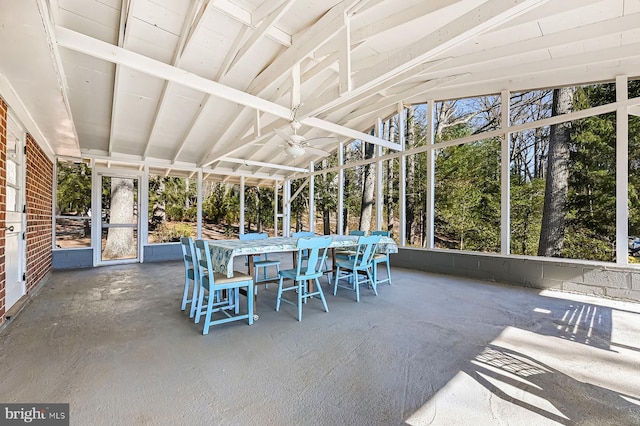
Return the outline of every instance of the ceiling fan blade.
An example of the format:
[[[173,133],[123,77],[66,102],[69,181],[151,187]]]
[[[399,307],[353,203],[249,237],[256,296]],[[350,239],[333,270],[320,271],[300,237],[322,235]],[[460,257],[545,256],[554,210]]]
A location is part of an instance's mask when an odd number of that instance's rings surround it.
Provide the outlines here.
[[[322,144],[323,143],[334,143],[338,141],[338,139],[334,137],[320,137],[316,138],[313,138],[305,140],[307,144],[312,143]]]
[[[329,152],[316,148],[305,146],[304,148],[306,152],[307,152],[311,154],[319,156],[324,157],[331,155]]]
[[[274,130],[276,133],[276,134],[289,143],[292,143],[293,141],[290,135],[278,129],[274,129]]]

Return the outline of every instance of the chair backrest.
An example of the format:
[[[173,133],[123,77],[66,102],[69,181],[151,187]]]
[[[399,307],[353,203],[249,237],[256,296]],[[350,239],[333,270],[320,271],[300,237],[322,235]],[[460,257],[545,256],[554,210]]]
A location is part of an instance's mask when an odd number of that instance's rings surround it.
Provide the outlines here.
[[[358,230],[353,230],[349,232],[350,237],[351,236],[366,236],[366,231]]]
[[[299,238],[297,242],[297,247],[298,251],[296,271],[296,280],[317,278],[323,274],[322,266],[324,265],[328,249],[332,241],[330,236],[323,237],[319,237],[303,238]],[[307,255],[306,265],[303,265],[303,255]]]
[[[192,237],[181,237],[180,242],[183,255],[183,259],[186,272],[189,277],[189,271],[193,271],[193,274],[197,274],[198,270],[195,266],[196,262],[194,244]]]
[[[360,268],[360,269],[368,267],[371,263],[374,256],[376,252],[377,246],[382,236],[376,235],[372,235],[370,236],[362,236],[358,238],[358,245],[356,251],[356,255],[354,258],[354,268]]]
[[[297,231],[299,232],[294,232],[292,235],[292,237],[297,238],[310,238],[315,236],[314,232],[308,231]]]
[[[214,286],[214,276],[212,268],[211,256],[208,241],[200,239],[196,239],[194,243],[195,247],[195,252],[196,264],[199,269],[198,272],[202,280],[202,284],[210,288]]]
[[[371,235],[377,235],[381,236],[388,237],[390,236],[390,232],[388,231],[381,230],[371,231]]]
[[[242,240],[260,240],[268,238],[268,233],[247,233],[245,234],[239,234],[239,239]]]

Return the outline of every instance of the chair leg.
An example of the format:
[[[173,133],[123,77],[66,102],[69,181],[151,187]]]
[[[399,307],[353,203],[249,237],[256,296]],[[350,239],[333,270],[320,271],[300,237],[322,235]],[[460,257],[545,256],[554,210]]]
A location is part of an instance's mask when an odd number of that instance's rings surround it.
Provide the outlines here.
[[[390,285],[392,284],[391,280],[390,269],[390,264],[388,258],[386,262],[387,277],[388,279],[388,284]]]
[[[194,321],[195,323],[199,323],[202,312],[202,308],[204,299],[204,292],[205,290],[202,286],[199,290],[199,292],[198,301],[196,305],[195,319]],[[214,295],[210,295],[209,300],[213,300]]]
[[[302,306],[303,292],[305,292],[304,288],[306,285],[306,281],[298,281],[297,303],[298,311],[298,320],[301,321],[302,319]],[[305,300],[306,302],[306,297]]]
[[[283,277],[281,276],[279,281],[278,288],[277,298],[276,305],[276,311],[279,311],[282,295]]]
[[[355,286],[356,298],[356,302],[358,302],[360,301],[360,297],[359,286],[360,288],[359,281],[359,275],[357,271],[355,270],[353,271],[353,275]]]
[[[375,295],[377,296],[377,284],[369,269],[366,269],[366,271],[369,281],[370,282]]]
[[[340,267],[336,265],[336,269],[334,273],[334,284],[333,295],[335,296],[337,293],[338,283],[340,272]]]
[[[318,278],[315,279],[319,294],[324,307],[325,311],[329,313],[328,308],[323,292],[319,282]]]
[[[207,302],[207,310],[205,315],[205,319],[203,329],[203,335],[207,335],[208,334],[211,323],[211,319],[213,312],[213,302],[214,298],[211,294]]]
[[[190,314],[190,318],[193,318],[195,314],[196,310],[198,306],[199,295],[199,291],[198,290],[199,284],[194,280],[193,290],[191,299]]]
[[[253,286],[254,286],[253,282],[252,282],[248,284],[247,289],[247,299],[248,321],[248,325],[252,325],[254,321],[254,298],[249,296],[253,293]]]
[[[188,301],[187,298],[188,297],[189,283],[190,280],[187,274],[185,274],[185,281],[183,295],[181,307],[182,312],[186,309],[186,305]]]

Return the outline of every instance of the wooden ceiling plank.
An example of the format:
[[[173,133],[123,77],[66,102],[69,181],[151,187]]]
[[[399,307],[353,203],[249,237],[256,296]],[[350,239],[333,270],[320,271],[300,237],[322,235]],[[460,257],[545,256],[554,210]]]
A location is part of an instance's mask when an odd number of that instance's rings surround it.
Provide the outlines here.
[[[260,40],[273,28],[274,28],[279,19],[286,14],[293,5],[296,0],[288,0],[278,8],[272,12],[263,20],[250,37],[238,51],[229,68],[230,72],[235,65],[239,63],[251,50],[255,48]]]

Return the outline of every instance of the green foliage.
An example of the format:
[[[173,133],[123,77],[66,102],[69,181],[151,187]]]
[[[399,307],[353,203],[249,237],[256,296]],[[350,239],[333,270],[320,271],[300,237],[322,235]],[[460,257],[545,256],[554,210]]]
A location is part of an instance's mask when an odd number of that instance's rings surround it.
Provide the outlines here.
[[[435,214],[436,224],[436,233],[441,246],[465,250],[498,252],[500,247],[500,143],[495,140],[487,140],[482,142],[471,143],[447,148],[439,151],[436,160]]]
[[[89,166],[84,163],[71,163],[58,161],[57,167],[58,169],[57,183],[56,204],[57,214],[64,215],[68,215],[77,214],[82,215],[87,213],[91,206],[91,170]]]
[[[182,223],[173,224],[171,223],[164,223],[157,227],[155,235],[158,241],[156,242],[179,242],[181,237],[187,237],[192,236],[192,228],[190,225]]]
[[[545,183],[545,179],[534,179],[528,182],[518,179],[518,176],[512,176],[511,181],[511,253],[513,254],[537,256],[541,226],[543,205],[544,201]]]

